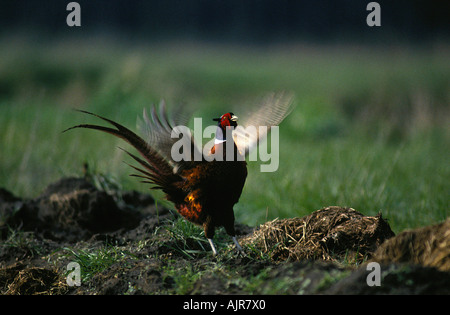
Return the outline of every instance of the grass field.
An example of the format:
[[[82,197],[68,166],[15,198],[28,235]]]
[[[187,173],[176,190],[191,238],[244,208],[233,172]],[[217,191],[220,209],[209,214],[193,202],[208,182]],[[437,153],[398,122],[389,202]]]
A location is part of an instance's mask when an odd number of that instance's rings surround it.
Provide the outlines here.
[[[251,225],[259,224],[271,219],[306,215],[317,209],[330,205],[349,206],[371,216],[381,211],[396,232],[441,221],[449,216],[450,166],[450,68],[448,47],[414,48],[393,47],[388,49],[366,47],[285,45],[268,48],[227,46],[200,44],[128,45],[98,40],[63,42],[42,46],[19,41],[0,43],[0,186],[24,197],[36,197],[47,185],[63,176],[82,175],[82,164],[87,161],[92,171],[110,177],[124,189],[147,191],[147,187],[129,176],[132,171],[123,161],[131,162],[117,146],[128,147],[110,136],[90,131],[78,130],[62,134],[63,130],[76,124],[99,121],[71,110],[75,108],[88,110],[110,118],[136,130],[137,118],[144,108],[164,98],[170,106],[186,103],[196,108],[196,115],[211,118],[241,104],[248,104],[271,91],[287,90],[295,93],[296,109],[280,127],[280,162],[278,171],[273,173],[259,173],[259,162],[250,162],[248,179],[239,203],[234,207],[237,221]]]

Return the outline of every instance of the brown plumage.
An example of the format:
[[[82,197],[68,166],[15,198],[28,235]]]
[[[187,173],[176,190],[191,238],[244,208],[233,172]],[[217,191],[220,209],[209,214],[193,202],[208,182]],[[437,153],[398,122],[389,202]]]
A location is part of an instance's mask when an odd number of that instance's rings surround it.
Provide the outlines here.
[[[146,141],[127,128],[111,120],[89,112],[80,110],[82,112],[100,118],[116,128],[87,124],[77,125],[64,131],[76,128],[85,128],[98,130],[109,133],[126,141],[138,151],[142,158],[123,150],[132,157],[141,167],[131,166],[140,173],[132,175],[143,179],[143,182],[151,184],[153,189],[161,189],[165,194],[167,199],[172,202],[179,213],[189,221],[204,227],[205,235],[209,240],[213,253],[217,254],[212,240],[216,227],[223,226],[228,234],[232,237],[238,251],[243,251],[235,237],[233,206],[239,201],[247,175],[247,168],[244,158],[238,159],[239,154],[245,155],[267,134],[258,134],[250,136],[246,134],[234,134],[233,144],[234,152],[234,160],[226,160],[227,145],[226,130],[237,126],[237,117],[232,113],[227,113],[213,120],[218,121],[215,144],[209,153],[221,158],[212,159],[206,157],[195,143],[193,137],[182,137],[183,141],[188,141],[187,145],[191,148],[190,155],[180,161],[175,161],[172,157],[171,151],[172,147],[179,139],[170,135],[174,134],[180,136],[181,130],[173,127],[173,122],[169,120],[164,102],[161,102],[159,114],[152,106],[150,117],[144,109],[144,125],[147,130],[148,140]],[[291,98],[284,95],[278,95],[272,94],[263,102],[261,106],[248,121],[248,125],[261,126],[276,126],[289,114],[291,107]],[[200,156],[199,160],[195,161],[195,156]]]

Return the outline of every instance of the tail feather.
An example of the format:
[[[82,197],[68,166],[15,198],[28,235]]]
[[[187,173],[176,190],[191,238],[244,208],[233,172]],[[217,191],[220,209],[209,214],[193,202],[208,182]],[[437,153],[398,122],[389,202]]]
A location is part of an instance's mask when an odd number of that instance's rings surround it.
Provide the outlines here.
[[[138,157],[125,150],[124,150],[127,154],[149,171],[147,171],[129,164],[127,163],[129,166],[143,174],[144,175],[138,174],[132,174],[132,176],[141,178],[146,179],[151,181],[150,183],[158,184],[157,188],[160,188],[166,191],[168,187],[172,187],[171,183],[181,180],[179,176],[172,173],[170,175],[164,174],[160,174],[157,169],[147,163]],[[148,181],[141,181],[144,183],[148,183]]]
[[[132,154],[125,150],[124,151],[147,170],[145,170],[129,165],[143,174],[138,176],[147,179],[147,182],[156,186],[152,188],[159,188],[166,192],[172,189],[171,185],[174,181],[181,180],[179,176],[174,174],[171,166],[158,152],[149,145],[140,137],[126,127],[111,120],[90,112],[82,110],[77,110],[79,111],[99,118],[113,125],[117,129],[91,124],[81,124],[67,129],[62,132],[65,132],[77,128],[82,128],[98,130],[111,134],[124,140],[135,148],[146,161]]]

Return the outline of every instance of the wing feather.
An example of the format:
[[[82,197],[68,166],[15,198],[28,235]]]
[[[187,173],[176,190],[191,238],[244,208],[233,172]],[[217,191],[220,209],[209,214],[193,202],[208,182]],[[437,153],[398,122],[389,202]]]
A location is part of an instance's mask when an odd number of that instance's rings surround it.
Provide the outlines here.
[[[259,104],[256,110],[252,108],[245,114],[242,120],[240,115],[238,127],[234,129],[233,136],[234,140],[241,154],[247,155],[265,138],[272,127],[277,126],[293,111],[293,96],[291,93],[272,93],[266,96]],[[258,128],[260,127],[267,127],[265,128]]]
[[[140,128],[146,131],[149,145],[156,150],[172,165],[174,172],[178,173],[182,170],[192,167],[194,160],[194,156],[198,156],[202,157],[201,148],[196,144],[191,131],[187,126],[189,116],[185,107],[181,106],[174,110],[172,115],[168,116],[165,101],[160,101],[159,110],[153,105],[148,112],[145,108],[143,114],[143,122],[141,122]],[[180,161],[175,161],[172,157],[172,146],[179,141],[183,141],[183,147],[190,147],[190,154],[187,158]],[[186,128],[179,128],[181,126]]]

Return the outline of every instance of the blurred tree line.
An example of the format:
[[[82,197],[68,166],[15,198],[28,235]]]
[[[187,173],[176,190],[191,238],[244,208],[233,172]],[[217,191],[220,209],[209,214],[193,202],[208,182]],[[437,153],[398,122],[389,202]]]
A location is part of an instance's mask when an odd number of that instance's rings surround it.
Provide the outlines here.
[[[367,27],[366,20],[368,13],[366,7],[370,0],[241,0],[77,0],[81,7],[81,28],[69,28],[66,24],[67,13],[66,6],[72,0],[3,0],[0,4],[0,36],[17,31],[47,34],[51,36],[73,34],[109,34],[140,38],[145,37],[156,39],[179,38],[262,43],[289,40],[330,40],[353,39],[363,40],[370,34],[370,40],[385,40],[385,39],[410,41],[447,38],[449,34],[448,1],[442,0],[387,0],[377,1],[381,7],[381,27]]]

